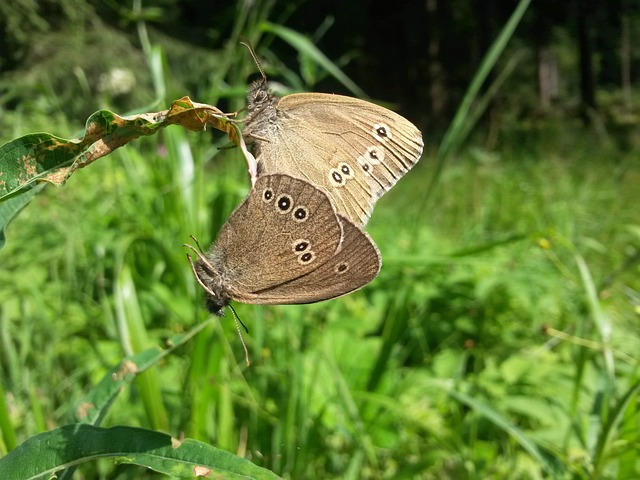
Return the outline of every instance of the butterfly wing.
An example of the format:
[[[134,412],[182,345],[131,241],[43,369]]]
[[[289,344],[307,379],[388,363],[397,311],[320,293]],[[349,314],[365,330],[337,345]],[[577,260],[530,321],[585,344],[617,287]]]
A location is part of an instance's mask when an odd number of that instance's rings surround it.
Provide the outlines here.
[[[232,299],[247,303],[262,303],[259,293],[305,275],[322,265],[334,256],[340,245],[343,237],[342,226],[327,195],[309,183],[286,175],[274,174],[259,177],[247,198],[230,217],[221,230],[213,247],[207,255],[207,260],[213,265],[227,296]],[[280,303],[296,303],[284,301]]]
[[[372,281],[377,275],[381,266],[381,258],[378,249],[366,232],[345,217],[339,215],[344,234],[343,240],[338,251],[329,259],[316,268],[301,276],[253,293],[253,297],[260,300],[249,303],[276,304],[292,303],[296,304],[313,303],[345,295],[358,289]]]
[[[343,214],[359,225],[366,224],[377,199],[393,186],[419,159],[422,153],[423,143],[421,133],[413,124],[401,116],[383,107],[358,99],[337,95],[313,93],[286,96],[251,114],[245,122],[244,134],[248,141],[256,143],[256,157],[259,171],[266,173],[285,173],[305,179],[326,191],[331,198],[338,212]]]

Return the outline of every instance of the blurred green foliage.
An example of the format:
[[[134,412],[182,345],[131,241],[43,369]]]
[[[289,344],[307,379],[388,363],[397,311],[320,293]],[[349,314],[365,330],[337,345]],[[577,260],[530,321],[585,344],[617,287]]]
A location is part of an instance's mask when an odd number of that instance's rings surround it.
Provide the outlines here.
[[[534,106],[535,95],[515,68],[498,97],[514,99],[487,117],[432,181],[438,138],[425,128],[426,153],[422,161],[378,205],[367,228],[382,251],[383,267],[378,279],[364,289],[341,299],[307,306],[266,307],[235,305],[251,332],[246,337],[253,365],[247,370],[233,323],[227,316],[164,359],[121,393],[104,423],[152,428],[197,439],[247,458],[287,478],[636,478],[640,473],[637,396],[640,307],[639,247],[640,243],[638,144],[634,128],[610,128],[610,122],[587,127],[566,110],[533,117],[530,107],[514,108],[516,98]],[[206,312],[181,246],[191,233],[206,245],[248,190],[244,159],[220,134],[194,134],[170,127],[155,138],[143,138],[74,175],[63,189],[46,188],[7,229],[7,245],[0,252],[0,388],[6,405],[0,404],[1,454],[39,432],[67,423],[75,402],[125,355],[140,351],[205,320]],[[159,103],[184,95],[234,110],[242,107],[248,75],[256,69],[237,41],[246,38],[256,47],[269,75],[299,89],[329,78],[302,50],[296,63],[270,49],[283,43],[264,31],[266,20],[283,22],[295,13],[276,2],[221,2],[209,31],[213,48],[199,48],[149,27],[170,23],[178,2],[125,9],[83,2],[42,4],[65,14],[43,25],[44,12],[32,4],[15,22],[34,26],[33,49],[14,27],[15,59],[25,59],[23,67],[1,77],[3,139],[43,129],[63,136],[82,126],[87,115],[102,106],[121,111]],[[103,460],[81,468],[84,478],[140,478],[140,469]],[[99,90],[99,77],[116,67],[135,73],[135,87],[125,94]],[[336,66],[357,64],[355,53],[347,53]],[[348,38],[344,51],[359,52],[357,39]],[[33,57],[41,40],[51,54]],[[533,58],[533,49],[514,40],[514,45],[525,49],[524,58]],[[455,29],[468,28],[460,12]]]

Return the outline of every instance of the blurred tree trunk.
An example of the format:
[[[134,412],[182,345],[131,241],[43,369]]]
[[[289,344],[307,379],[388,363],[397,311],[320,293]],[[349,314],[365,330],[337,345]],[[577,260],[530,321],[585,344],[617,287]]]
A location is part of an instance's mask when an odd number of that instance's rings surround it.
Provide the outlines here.
[[[442,41],[441,30],[435,26],[440,24],[439,20],[440,12],[438,0],[426,0],[426,7],[428,24],[437,28],[428,28],[429,33],[427,41],[428,94],[429,98],[430,113],[433,118],[441,122],[446,117],[445,112],[449,97],[445,82],[446,72],[441,60],[441,47]]]
[[[567,5],[547,0],[540,0],[531,5],[532,18],[526,31],[527,36],[536,53],[537,69],[538,107],[541,113],[548,113],[552,106],[554,101],[558,99],[559,93],[559,82],[560,72],[556,55],[553,47],[554,41],[552,32],[562,21],[565,16]]]
[[[582,0],[577,0],[577,32],[579,52],[580,76],[580,85],[582,109],[581,114],[585,122],[589,121],[590,115],[596,107],[595,98],[595,87],[592,58],[593,49],[590,28],[590,11],[589,2]]]
[[[477,60],[476,65],[479,66],[482,60],[491,47],[501,28],[499,18],[496,0],[477,0],[473,3],[478,22],[477,31],[478,39],[476,49]],[[503,98],[499,91],[491,98],[483,115],[486,120],[488,127],[486,134],[485,144],[489,149],[496,143],[502,123],[502,114],[501,105]],[[495,68],[489,72],[484,83],[483,90],[493,83],[495,79]]]
[[[630,18],[626,11],[623,10],[622,15],[621,49],[621,80],[623,105],[627,112],[630,112],[632,107],[631,102],[631,56],[630,23]]]
[[[538,58],[538,75],[539,95],[540,109],[544,112],[550,110],[553,102],[558,96],[559,92],[558,65],[554,52],[548,45],[539,49]]]

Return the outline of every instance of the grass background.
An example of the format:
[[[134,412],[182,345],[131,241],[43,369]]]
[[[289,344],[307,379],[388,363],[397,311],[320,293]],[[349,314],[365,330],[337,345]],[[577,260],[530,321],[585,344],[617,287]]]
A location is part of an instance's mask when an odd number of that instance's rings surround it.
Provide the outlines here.
[[[234,306],[251,331],[246,337],[253,365],[247,369],[231,318],[222,318],[146,373],[119,396],[104,424],[142,426],[194,438],[244,456],[288,478],[636,478],[639,474],[638,353],[640,349],[640,310],[638,256],[640,242],[638,146],[570,120],[543,119],[503,129],[492,148],[475,135],[443,163],[430,132],[424,132],[426,151],[419,165],[379,202],[367,229],[381,250],[384,265],[378,278],[363,290],[340,299],[307,306]],[[188,133],[171,127],[155,138],[144,138],[75,174],[64,188],[46,188],[7,229],[7,244],[0,254],[0,378],[6,404],[0,452],[4,453],[37,433],[66,423],[76,401],[124,356],[141,351],[208,318],[181,245],[191,233],[207,244],[249,189],[244,162],[237,150],[219,150],[227,141],[218,135]],[[247,55],[235,48],[223,53],[217,76],[235,79],[225,91],[210,90],[209,98],[229,98],[230,105],[242,105],[244,73],[253,69]],[[153,478],[152,472],[103,460],[81,467],[78,478]],[[22,117],[16,124],[29,133],[43,120]],[[166,69],[154,79],[157,92],[172,81]],[[67,135],[75,120],[58,124],[52,133]],[[154,54],[151,48],[147,52],[152,75]]]

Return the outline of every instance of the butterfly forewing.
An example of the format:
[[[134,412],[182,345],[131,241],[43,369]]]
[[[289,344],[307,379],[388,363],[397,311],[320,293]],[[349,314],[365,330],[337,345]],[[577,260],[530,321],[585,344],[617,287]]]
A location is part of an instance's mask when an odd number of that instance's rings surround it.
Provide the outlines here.
[[[374,205],[374,194],[370,180],[358,169],[356,161],[349,156],[338,143],[318,141],[317,136],[311,134],[285,138],[284,132],[280,131],[269,142],[261,143],[257,157],[259,172],[273,172],[284,167],[290,174],[310,182],[327,193],[337,211],[353,219],[357,219],[357,223],[364,224],[370,216]],[[328,164],[335,164],[337,167],[328,168]]]
[[[291,95],[255,106],[245,123],[244,133],[248,141],[254,141],[259,172],[268,173],[280,172],[303,178],[327,192],[338,212],[346,216],[359,226],[367,223],[376,200],[390,188],[419,160],[423,146],[421,134],[413,124],[394,112],[366,101],[338,95],[308,93]],[[264,99],[267,94],[254,85],[250,97],[260,96]]]

